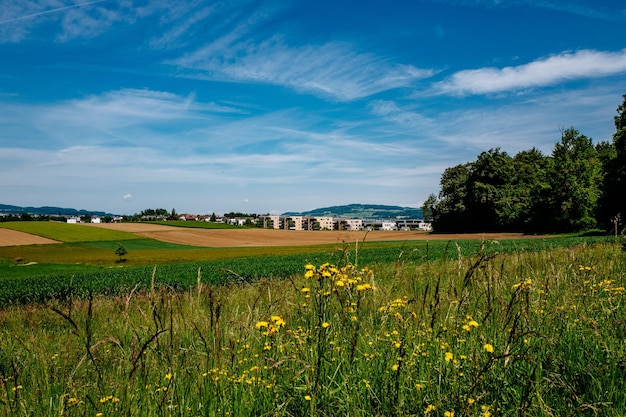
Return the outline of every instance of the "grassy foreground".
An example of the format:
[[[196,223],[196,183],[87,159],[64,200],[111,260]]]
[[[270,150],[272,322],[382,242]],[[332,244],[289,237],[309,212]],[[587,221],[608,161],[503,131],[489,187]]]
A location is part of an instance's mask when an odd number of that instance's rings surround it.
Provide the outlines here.
[[[199,275],[196,286],[185,292],[173,292],[164,287],[126,293],[118,296],[50,301],[45,305],[12,305],[0,311],[0,415],[23,416],[307,416],[412,416],[538,416],[595,415],[618,416],[626,414],[626,321],[625,294],[626,254],[619,245],[606,243],[532,252],[517,252],[433,260],[379,264],[376,270],[348,265],[301,265],[301,274],[285,280],[265,280],[220,286],[208,285]]]

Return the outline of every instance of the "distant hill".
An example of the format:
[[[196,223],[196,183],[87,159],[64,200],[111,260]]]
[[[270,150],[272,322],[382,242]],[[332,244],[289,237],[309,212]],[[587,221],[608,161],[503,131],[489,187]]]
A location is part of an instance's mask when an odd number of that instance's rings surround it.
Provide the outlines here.
[[[287,212],[282,214],[285,216],[320,216],[341,217],[351,219],[385,219],[408,218],[419,219],[423,218],[422,210],[418,208],[405,207],[385,205],[365,204],[349,204],[351,205],[334,206],[315,209],[310,211],[300,212]]]
[[[85,216],[83,215],[99,216],[114,215],[100,211],[91,211],[82,209],[78,210],[73,208],[66,208],[45,206],[43,207],[23,207],[11,205],[0,204],[0,213],[20,215],[26,213],[32,215],[43,215],[48,216],[52,215],[71,216]]]

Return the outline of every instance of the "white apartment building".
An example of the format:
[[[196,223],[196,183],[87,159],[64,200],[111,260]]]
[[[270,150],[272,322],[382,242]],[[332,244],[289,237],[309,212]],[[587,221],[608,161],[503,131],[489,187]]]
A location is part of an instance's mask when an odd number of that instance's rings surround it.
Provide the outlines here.
[[[391,231],[392,230],[396,230],[398,229],[397,224],[395,221],[385,220],[386,221],[382,221],[381,230]]]
[[[361,219],[346,219],[345,222],[348,230],[363,230],[364,228],[364,221]]]
[[[335,230],[335,221],[333,217],[315,217],[316,222],[318,222],[320,230]]]

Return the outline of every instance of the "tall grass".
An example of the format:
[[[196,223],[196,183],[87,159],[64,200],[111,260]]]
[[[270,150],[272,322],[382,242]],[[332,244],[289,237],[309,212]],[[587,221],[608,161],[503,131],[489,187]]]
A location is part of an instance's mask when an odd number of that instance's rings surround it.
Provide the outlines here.
[[[350,254],[334,264],[302,264],[301,273],[284,280],[238,281],[223,287],[206,283],[199,269],[195,286],[182,293],[155,285],[109,298],[94,296],[79,301],[70,297],[37,306],[12,306],[0,311],[0,414],[25,415],[257,416],[262,415],[289,416],[407,416],[411,415],[450,416],[624,415],[626,411],[626,363],[625,254],[617,244],[596,244],[542,251],[499,254],[484,249],[471,256],[413,262],[398,255],[395,263],[381,263],[371,270]]]

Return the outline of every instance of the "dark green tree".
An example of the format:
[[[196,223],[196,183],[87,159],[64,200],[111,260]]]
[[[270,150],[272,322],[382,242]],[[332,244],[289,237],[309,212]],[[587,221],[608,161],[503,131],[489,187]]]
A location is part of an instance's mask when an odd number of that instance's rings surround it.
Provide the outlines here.
[[[433,221],[433,215],[437,201],[437,196],[431,193],[423,203],[421,208],[422,210],[422,216],[424,221],[431,222]]]
[[[446,169],[442,175],[440,182],[441,189],[438,202],[433,211],[433,228],[440,232],[462,231],[467,229],[470,219],[466,204],[468,179],[472,165],[471,163],[462,164]]]
[[[115,251],[115,254],[119,257],[119,261],[117,262],[122,262],[124,261],[123,257],[128,253],[126,249],[120,244],[119,244]]]
[[[600,153],[605,171],[602,187],[603,194],[600,200],[598,214],[598,219],[602,226],[606,228],[613,227],[612,221],[619,213],[622,220],[626,218],[626,93],[623,97],[623,102],[617,109],[618,114],[614,117],[614,121],[616,129],[612,142],[612,149],[605,150],[605,153],[601,148]]]
[[[553,167],[553,161],[551,157],[545,155],[536,148],[517,153],[512,160],[516,174],[516,180],[514,186],[514,193],[516,202],[514,230],[528,232],[543,232],[551,229],[551,214],[550,207],[551,189],[549,180]]]
[[[593,145],[591,139],[583,135],[573,127],[562,131],[561,141],[555,144],[552,154],[554,162],[554,168],[550,177],[551,194],[553,198],[552,203],[552,214],[557,230],[572,231],[592,228],[597,226],[595,215],[601,191],[600,187],[602,178],[602,166],[596,149]]]
[[[497,231],[511,228],[518,216],[516,212],[517,200],[512,188],[516,180],[516,175],[512,158],[506,153],[497,148],[480,154],[474,163],[468,177],[466,206],[471,213],[473,219],[471,223],[472,229],[479,231]]]

